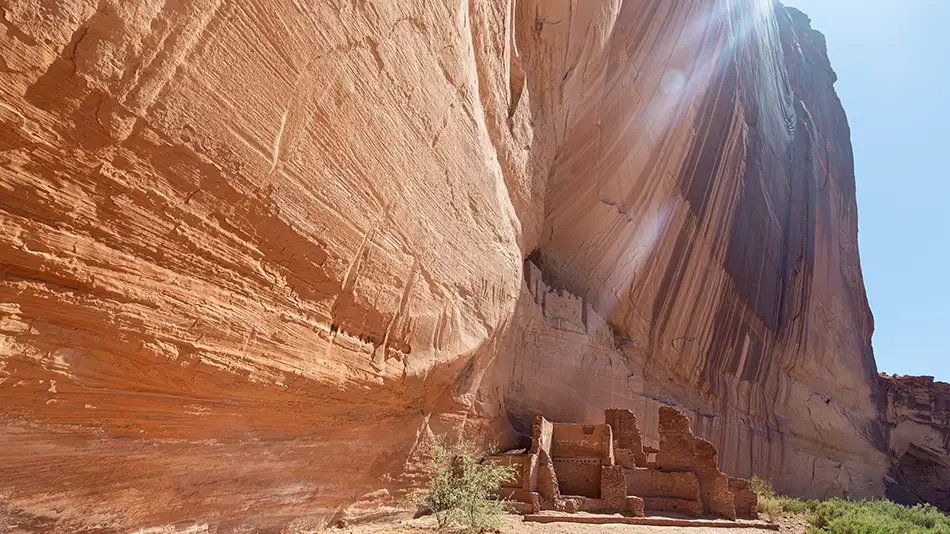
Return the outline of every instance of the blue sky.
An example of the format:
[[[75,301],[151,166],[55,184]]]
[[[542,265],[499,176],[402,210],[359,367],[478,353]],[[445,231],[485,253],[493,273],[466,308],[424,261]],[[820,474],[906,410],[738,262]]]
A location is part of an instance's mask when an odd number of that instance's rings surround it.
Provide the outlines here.
[[[934,376],[939,380],[950,381],[950,230],[950,27],[950,0],[785,0],[785,4],[798,8],[811,18],[813,28],[825,34],[831,63],[839,78],[835,86],[849,119],[854,152],[859,221],[859,245],[865,282],[876,325],[872,343],[880,372]]]

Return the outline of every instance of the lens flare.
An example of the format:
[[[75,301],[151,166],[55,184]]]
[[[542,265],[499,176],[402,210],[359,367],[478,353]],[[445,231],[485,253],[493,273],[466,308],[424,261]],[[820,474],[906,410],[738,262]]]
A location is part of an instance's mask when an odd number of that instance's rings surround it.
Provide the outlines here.
[[[671,96],[679,94],[682,92],[686,85],[686,77],[684,73],[677,69],[668,69],[663,74],[660,81],[660,90],[666,95]]]

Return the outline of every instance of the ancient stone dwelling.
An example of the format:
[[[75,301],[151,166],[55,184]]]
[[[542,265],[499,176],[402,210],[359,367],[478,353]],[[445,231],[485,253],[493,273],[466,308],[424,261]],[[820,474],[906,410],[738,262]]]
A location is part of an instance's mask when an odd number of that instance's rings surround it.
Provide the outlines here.
[[[511,500],[515,509],[522,513],[535,513],[541,510],[604,512],[624,512],[643,517],[645,512],[675,512],[697,517],[707,514],[730,519],[756,519],[756,495],[751,491],[747,480],[731,477],[719,471],[717,452],[710,442],[693,436],[687,417],[676,408],[662,407],[659,412],[660,449],[644,448],[635,415],[628,409],[607,409],[604,424],[582,424],[554,423],[540,416],[535,416],[531,448],[526,452],[510,452],[495,456],[493,461],[516,467],[516,478],[502,487],[502,495]]]

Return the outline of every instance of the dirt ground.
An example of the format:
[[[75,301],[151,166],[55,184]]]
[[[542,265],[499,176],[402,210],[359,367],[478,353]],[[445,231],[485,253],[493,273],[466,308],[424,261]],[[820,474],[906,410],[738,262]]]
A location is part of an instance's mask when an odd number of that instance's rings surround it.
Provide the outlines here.
[[[760,529],[736,528],[680,527],[660,527],[617,524],[613,525],[595,525],[564,523],[539,523],[523,522],[519,516],[506,517],[505,525],[499,530],[502,534],[767,534],[772,534],[776,531]],[[437,531],[434,519],[430,517],[367,524],[339,529],[328,530],[326,534],[420,534]],[[784,518],[778,522],[781,528],[779,532],[785,534],[805,534],[807,529],[807,521],[802,518]]]

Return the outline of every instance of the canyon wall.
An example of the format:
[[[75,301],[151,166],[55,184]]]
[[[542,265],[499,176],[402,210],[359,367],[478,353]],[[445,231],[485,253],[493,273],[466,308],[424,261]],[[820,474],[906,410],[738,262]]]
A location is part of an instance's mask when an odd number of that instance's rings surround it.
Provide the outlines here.
[[[565,113],[571,118],[547,184],[542,239],[532,258],[549,286],[580,296],[588,321],[586,337],[562,326],[552,333],[546,304],[542,314],[519,302],[509,348],[500,351],[494,390],[485,391],[485,401],[511,421],[511,435],[523,432],[528,414],[537,411],[554,420],[594,422],[602,410],[613,406],[633,408],[651,440],[658,405],[671,404],[688,410],[695,431],[716,445],[723,471],[740,476],[758,475],[772,479],[779,491],[809,497],[881,495],[887,461],[882,406],[870,341],[873,326],[864,291],[857,250],[854,179],[847,121],[833,88],[834,78],[821,36],[801,13],[770,4],[721,2],[704,9],[662,3],[643,13],[631,8],[617,13],[612,37],[604,46],[604,77],[576,80],[572,89],[597,103]],[[590,318],[601,316],[613,335],[602,336]],[[630,43],[630,36],[652,32],[655,38]],[[562,40],[571,43],[584,40],[571,34]],[[541,40],[552,49],[560,40]],[[566,56],[544,49],[546,57]]]
[[[160,0],[0,0],[0,525],[27,531],[240,530],[307,531],[340,518],[370,517],[395,506],[417,479],[420,454],[429,436],[458,431],[511,443],[522,439],[534,411],[560,421],[591,421],[607,407],[631,408],[654,441],[657,407],[671,403],[689,412],[695,432],[716,444],[724,472],[769,476],[781,490],[807,496],[883,494],[890,431],[880,415],[886,404],[869,345],[872,325],[861,279],[849,134],[822,39],[802,14],[766,0],[647,1],[587,0],[432,1]]]
[[[891,468],[887,479],[887,496],[894,501],[909,505],[927,501],[946,511],[950,511],[950,384],[934,381],[933,377],[881,376],[881,381],[888,399],[886,419],[889,427],[889,453],[891,457]]]
[[[509,106],[514,79],[511,6],[492,2],[125,0],[4,0],[0,5],[0,133],[0,412],[0,512],[9,523],[43,532],[121,532],[168,525],[178,528],[313,530],[340,515],[345,505],[378,512],[390,504],[409,455],[433,412],[451,411],[469,384],[454,385],[471,361],[489,357],[521,290],[522,241],[540,201],[530,180],[531,132],[525,97]]]

